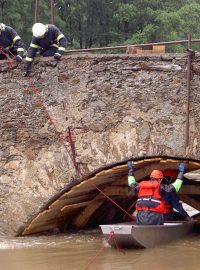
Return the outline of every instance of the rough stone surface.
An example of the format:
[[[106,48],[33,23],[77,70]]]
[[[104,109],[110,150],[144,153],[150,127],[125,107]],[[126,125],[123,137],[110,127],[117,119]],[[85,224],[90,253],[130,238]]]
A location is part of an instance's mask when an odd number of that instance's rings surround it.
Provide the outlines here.
[[[0,234],[15,235],[22,226],[47,203],[49,199],[77,178],[73,163],[70,157],[70,146],[65,137],[69,127],[76,128],[76,140],[75,144],[77,156],[82,175],[86,175],[106,165],[124,161],[130,158],[139,158],[155,156],[166,156],[196,159],[200,160],[200,133],[200,115],[199,111],[200,97],[200,86],[198,61],[193,63],[194,75],[191,83],[190,126],[190,137],[187,155],[185,151],[186,131],[187,93],[186,80],[186,58],[182,55],[165,56],[137,57],[122,55],[88,55],[84,56],[65,56],[58,64],[50,58],[35,60],[31,78],[24,78],[21,74],[21,68],[14,65],[11,71],[6,61],[1,61],[0,66],[0,129]]]

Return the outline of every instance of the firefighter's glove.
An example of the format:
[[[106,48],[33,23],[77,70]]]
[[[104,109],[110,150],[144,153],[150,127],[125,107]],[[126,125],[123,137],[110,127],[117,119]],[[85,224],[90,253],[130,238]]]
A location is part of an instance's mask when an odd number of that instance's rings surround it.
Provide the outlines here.
[[[134,163],[132,161],[128,161],[127,163],[128,169],[128,174],[129,176],[133,176],[134,168]]]
[[[60,60],[62,55],[60,53],[56,52],[54,55],[54,57],[56,60]]]
[[[185,164],[184,163],[180,163],[179,166],[179,172],[180,172],[184,173],[185,171]]]
[[[19,55],[18,54],[15,58],[16,62],[20,63],[21,61],[22,63],[22,57]]]

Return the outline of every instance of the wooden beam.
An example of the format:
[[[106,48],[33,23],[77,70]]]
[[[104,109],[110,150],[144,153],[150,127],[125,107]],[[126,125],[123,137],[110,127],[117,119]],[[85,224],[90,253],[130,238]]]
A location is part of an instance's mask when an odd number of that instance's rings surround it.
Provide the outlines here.
[[[98,193],[99,195],[99,191],[96,191],[98,192],[94,192],[89,194],[83,194],[85,195],[71,197],[70,195],[68,198],[67,193],[65,197],[66,198],[60,198],[52,203],[49,207],[49,209],[55,209],[59,208],[60,209],[64,207],[66,205],[76,203],[80,203],[80,202],[92,200]]]
[[[73,224],[75,227],[79,229],[84,228],[84,227],[87,223],[94,212],[103,204],[106,199],[102,194],[100,194],[94,198],[88,206],[74,219]]]
[[[90,205],[90,201],[85,201],[87,202],[83,202],[69,205],[64,206],[61,210],[61,212],[63,212],[74,209],[81,208],[82,208],[88,205],[89,203]]]
[[[39,22],[39,18],[40,20],[39,15],[39,0],[35,0],[35,23]]]
[[[29,226],[24,229],[22,233],[22,235],[27,235],[36,232],[35,230],[37,230],[37,232],[44,231],[43,227],[49,226],[53,226],[55,227],[57,223],[63,222],[66,221],[69,216],[73,213],[77,211],[76,209],[71,209],[67,212],[55,211],[51,211],[51,212],[48,210],[41,213],[35,218],[32,221],[29,225]]]
[[[54,0],[51,0],[51,23],[54,24],[55,24],[55,11],[54,4]]]
[[[180,190],[179,193],[180,194],[200,195],[200,186],[198,185],[183,185]]]
[[[200,202],[191,197],[187,195],[180,194],[179,196],[181,200],[185,203],[198,210],[199,212],[200,210]]]
[[[200,179],[200,169],[196,170],[195,170],[188,172],[185,173],[184,176],[185,177],[188,179],[193,180]]]
[[[103,191],[103,194],[104,193],[108,196],[128,196],[128,186],[110,186],[106,187]],[[102,197],[104,197],[104,196],[102,193]]]

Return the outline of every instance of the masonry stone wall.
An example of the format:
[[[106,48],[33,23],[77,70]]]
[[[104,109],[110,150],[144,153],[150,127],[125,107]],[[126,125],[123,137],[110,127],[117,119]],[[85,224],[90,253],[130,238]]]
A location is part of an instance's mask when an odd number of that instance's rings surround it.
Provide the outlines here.
[[[187,58],[183,55],[172,55],[144,57],[138,57],[123,55],[79,55],[75,56],[66,56],[58,63],[50,58],[44,59],[40,58],[36,59],[32,70],[31,77],[23,77],[21,67],[13,64],[12,71],[5,60],[0,62],[0,156],[0,234],[15,235],[22,226],[48,202],[48,200],[78,178],[71,157],[71,149],[66,137],[69,126],[76,130],[76,139],[75,143],[77,158],[82,175],[86,175],[106,165],[125,161],[130,158],[137,158],[157,156],[168,156],[200,160],[200,133],[200,115],[199,111],[200,97],[200,82],[198,72],[198,58],[193,64],[194,71],[191,86],[190,119],[190,135],[188,152],[185,151],[186,135],[187,94],[186,78]]]

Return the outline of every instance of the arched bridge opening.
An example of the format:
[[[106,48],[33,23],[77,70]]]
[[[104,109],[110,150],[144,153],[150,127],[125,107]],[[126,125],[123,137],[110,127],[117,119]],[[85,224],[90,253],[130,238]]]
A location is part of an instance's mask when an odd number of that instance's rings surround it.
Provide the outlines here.
[[[129,189],[127,183],[127,162],[110,166],[102,169],[85,179],[68,187],[48,204],[45,209],[36,215],[30,222],[20,233],[20,235],[28,235],[38,233],[59,231],[64,232],[73,229],[77,230],[82,229],[95,228],[102,224],[107,224],[115,222],[120,222],[129,221],[135,209],[136,196]],[[179,193],[180,199],[190,206],[200,211],[200,162],[192,160],[180,160],[172,158],[155,157],[157,158],[145,158],[134,161],[135,165],[135,177],[137,181],[146,180],[153,169],[160,169],[162,170],[171,169],[178,172],[178,164],[181,162],[186,162],[186,171],[184,184]],[[200,223],[200,217],[196,216],[197,223]]]

